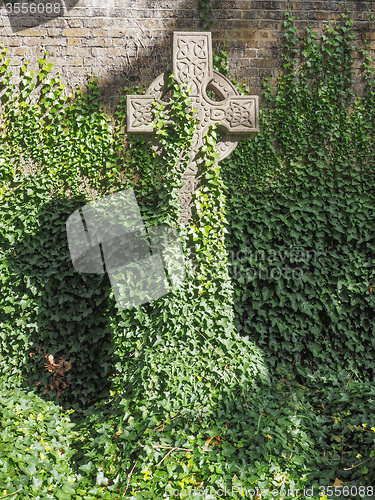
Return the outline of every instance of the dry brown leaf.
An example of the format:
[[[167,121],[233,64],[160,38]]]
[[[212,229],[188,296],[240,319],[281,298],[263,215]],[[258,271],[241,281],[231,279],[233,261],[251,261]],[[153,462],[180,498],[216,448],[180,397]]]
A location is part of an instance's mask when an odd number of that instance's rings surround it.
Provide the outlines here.
[[[221,437],[219,436],[213,436],[209,438],[208,438],[205,443],[205,447],[209,446],[212,441],[212,444],[214,446],[215,446],[219,445],[221,442]],[[216,439],[216,441],[214,441],[212,440]]]
[[[336,478],[334,483],[333,486],[336,487],[342,487],[344,483],[344,482],[337,478]]]
[[[66,361],[64,357],[60,357],[59,363],[56,363],[53,354],[46,354],[45,357],[48,362],[44,363],[45,367],[45,370],[51,373],[53,378],[52,382],[46,390],[48,393],[48,389],[57,391],[57,396],[60,397],[62,393],[61,392],[62,389],[66,389],[71,383],[66,379],[66,372],[72,368],[72,364],[68,361]]]

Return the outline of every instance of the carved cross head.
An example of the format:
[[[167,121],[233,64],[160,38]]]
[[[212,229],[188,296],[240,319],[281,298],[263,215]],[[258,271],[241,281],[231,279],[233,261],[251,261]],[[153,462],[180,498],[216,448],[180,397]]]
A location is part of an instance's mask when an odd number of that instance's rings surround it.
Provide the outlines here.
[[[183,213],[181,221],[185,222],[190,218],[191,212],[189,205],[197,184],[196,179],[198,167],[197,154],[203,143],[203,139],[212,125],[216,125],[221,136],[217,146],[220,161],[229,155],[236,147],[240,139],[252,137],[259,131],[259,109],[258,96],[242,96],[228,78],[213,69],[211,32],[173,32],[173,72],[175,80],[179,83],[185,84],[190,91],[189,97],[192,102],[192,107],[196,108],[197,128],[193,140],[191,160],[183,178],[185,186],[180,193],[180,199],[186,198],[182,205]],[[161,104],[168,104],[163,100],[168,92],[168,74],[164,73],[154,80],[143,96],[127,95],[127,131],[132,133],[153,134],[153,103],[156,99]]]

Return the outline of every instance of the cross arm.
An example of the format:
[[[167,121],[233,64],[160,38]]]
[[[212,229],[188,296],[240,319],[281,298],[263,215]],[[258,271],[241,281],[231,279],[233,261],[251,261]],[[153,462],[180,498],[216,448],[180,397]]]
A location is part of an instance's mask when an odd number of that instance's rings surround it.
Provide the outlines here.
[[[153,102],[155,101],[155,97],[146,95],[141,96],[131,95],[127,95],[127,131],[131,133],[152,133],[154,130],[151,124],[153,120]]]
[[[232,96],[221,104],[211,106],[210,118],[212,123],[216,124],[225,128],[230,133],[246,134],[246,136],[250,136],[259,132],[259,110],[258,96]]]

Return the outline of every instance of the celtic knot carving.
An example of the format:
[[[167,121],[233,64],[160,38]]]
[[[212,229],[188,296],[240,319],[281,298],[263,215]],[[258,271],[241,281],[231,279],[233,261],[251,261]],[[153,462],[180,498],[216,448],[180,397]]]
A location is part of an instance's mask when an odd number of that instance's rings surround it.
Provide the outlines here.
[[[178,60],[184,60],[190,64],[195,64],[199,60],[208,60],[209,56],[207,48],[206,38],[202,38],[197,40],[178,38],[177,45],[178,50],[176,56]]]
[[[254,127],[251,117],[251,110],[248,105],[246,106],[240,104],[236,102],[231,102],[228,109],[227,109],[225,117],[229,122],[231,127],[245,126],[252,128]]]
[[[148,125],[152,122],[153,116],[152,109],[152,102],[147,102],[132,100],[133,112],[133,120],[132,125],[135,127],[140,127],[144,125]]]
[[[194,95],[199,94],[200,86],[210,75],[210,53],[208,45],[208,38],[205,33],[201,37],[187,35],[186,37],[182,36],[177,39],[175,45],[176,53],[175,62],[176,76],[178,80],[189,85]]]

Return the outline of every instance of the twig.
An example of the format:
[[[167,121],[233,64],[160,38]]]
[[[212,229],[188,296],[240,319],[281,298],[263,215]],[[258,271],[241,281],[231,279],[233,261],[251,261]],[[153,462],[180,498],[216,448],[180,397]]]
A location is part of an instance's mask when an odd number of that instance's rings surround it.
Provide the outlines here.
[[[372,457],[371,457],[367,459],[354,466],[350,468],[345,468],[342,470],[351,470],[359,466],[372,459],[374,458]]]
[[[142,346],[144,342],[144,340],[137,348],[134,352],[129,355],[129,357],[131,357],[135,355],[139,350]]]
[[[13,495],[21,491],[24,488],[20,488],[20,489],[12,493],[9,493],[0,497],[0,499],[8,497]]]
[[[220,381],[224,375],[225,371],[227,368],[229,364],[229,361],[224,368],[224,369],[219,379],[215,385],[212,391],[211,392],[211,393],[215,390],[217,386],[220,382]]]
[[[245,393],[242,387],[241,391],[242,389],[242,393],[245,403],[245,404],[249,412],[250,412],[250,409],[246,398]]]
[[[183,448],[177,447],[173,447],[161,445],[153,445],[151,446],[155,449],[168,449],[172,451],[178,450],[179,451],[186,451],[191,452],[194,450],[192,449]]]
[[[155,467],[159,466],[165,459],[166,458],[172,453],[173,450],[174,452],[174,448],[171,449],[171,451],[170,449],[158,464],[157,463]]]
[[[175,447],[168,447],[160,445],[158,446],[153,446],[153,448],[162,448],[166,449],[170,448],[170,449],[158,464],[155,465],[155,467],[159,466],[173,451],[187,451],[191,452],[194,450],[190,449]]]
[[[257,428],[257,434],[256,438],[258,438],[259,432],[260,423],[262,415],[261,413],[259,416]]]
[[[128,479],[126,488],[124,493],[124,497],[126,495],[129,485],[131,477],[136,466],[138,462],[138,458],[134,465],[131,471],[128,475]]]
[[[194,450],[192,449],[182,448],[178,447],[174,447],[162,445],[152,445],[152,448],[157,449],[175,450],[182,451],[187,451],[191,452]],[[142,445],[138,440],[138,444],[143,448],[146,446],[144,445]]]

